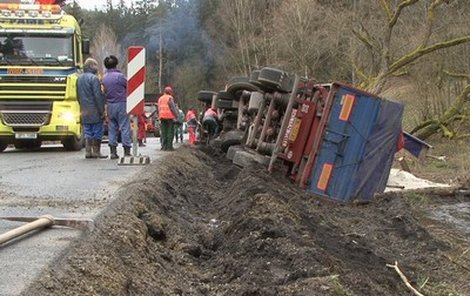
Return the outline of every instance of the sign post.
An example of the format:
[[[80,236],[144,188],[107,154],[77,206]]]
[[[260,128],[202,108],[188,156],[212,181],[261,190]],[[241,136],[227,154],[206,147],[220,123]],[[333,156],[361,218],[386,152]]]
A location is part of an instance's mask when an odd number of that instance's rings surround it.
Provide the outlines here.
[[[147,164],[150,162],[148,157],[137,156],[138,148],[137,140],[138,128],[138,117],[143,115],[144,109],[145,75],[145,48],[141,46],[132,46],[128,48],[127,85],[127,100],[126,111],[131,116],[133,143],[132,156],[127,160],[125,156],[120,160],[119,164],[131,164],[135,165],[142,164]]]

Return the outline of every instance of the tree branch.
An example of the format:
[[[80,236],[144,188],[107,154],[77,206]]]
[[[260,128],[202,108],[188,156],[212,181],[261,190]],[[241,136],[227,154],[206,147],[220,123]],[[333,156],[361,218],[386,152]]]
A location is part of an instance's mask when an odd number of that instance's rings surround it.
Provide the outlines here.
[[[429,40],[432,33],[432,28],[434,23],[435,17],[435,16],[434,12],[437,7],[443,4],[443,0],[434,0],[434,1],[430,6],[428,9],[427,14],[427,20],[426,24],[425,33],[423,37],[423,39],[421,47],[425,47],[427,44]]]
[[[372,51],[375,51],[379,53],[381,52],[379,46],[375,45],[374,42],[375,41],[373,37],[370,36],[370,35],[365,28],[361,25],[361,31],[358,31],[354,29],[352,31],[354,35]]]
[[[387,14],[388,20],[391,20],[393,16],[391,9],[387,0],[381,0],[381,4],[386,14]]]
[[[470,81],[470,74],[462,73],[457,73],[448,71],[444,71],[445,74],[451,77],[456,78],[462,78],[467,80]]]
[[[409,6],[414,4],[420,0],[407,0],[402,2],[401,2],[398,7],[397,10],[391,18],[390,17],[389,24],[389,28],[393,28],[395,25],[403,9]],[[437,0],[439,1],[441,0]]]
[[[395,270],[405,284],[415,295],[420,296],[425,296],[422,294],[412,286],[407,278],[399,268],[398,266],[398,262],[396,261],[395,260],[395,264],[386,264],[387,267],[392,268]]]
[[[428,120],[424,122],[413,128],[410,132],[410,134],[414,134],[423,129],[429,126],[434,124],[435,125],[439,124],[439,121],[434,119],[430,120]]]
[[[402,67],[413,62],[419,58],[425,55],[438,50],[451,47],[465,43],[470,41],[470,35],[461,37],[446,41],[437,43],[433,45],[426,47],[422,48],[418,48],[414,51],[413,51],[408,54],[403,56],[392,64],[389,68],[388,73],[392,73],[396,71]]]

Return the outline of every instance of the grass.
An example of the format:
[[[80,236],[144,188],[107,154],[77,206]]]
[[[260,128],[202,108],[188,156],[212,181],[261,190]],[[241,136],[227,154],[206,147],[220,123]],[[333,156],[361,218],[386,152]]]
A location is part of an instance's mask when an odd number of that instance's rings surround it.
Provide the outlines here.
[[[451,184],[461,183],[468,179],[470,175],[470,139],[464,140],[451,140],[439,138],[434,139],[430,138],[427,142],[434,147],[428,151],[427,155],[438,156],[445,156],[445,160],[440,160],[430,157],[424,157],[419,160],[407,154],[406,157],[407,161],[412,173],[418,177],[430,180],[435,182],[439,182]]]
[[[428,296],[465,296],[455,291],[455,289],[454,288],[445,283],[438,283],[434,285],[428,284],[422,291],[421,289],[422,293]]]
[[[341,284],[339,280],[339,276],[338,275],[334,275],[329,277],[329,282],[330,280],[332,289],[330,295],[333,296],[358,296],[352,292]]]
[[[429,201],[427,196],[423,194],[421,194],[414,192],[405,192],[404,195],[405,199],[407,200],[410,205],[415,207],[418,206],[422,206],[427,204],[428,202]]]

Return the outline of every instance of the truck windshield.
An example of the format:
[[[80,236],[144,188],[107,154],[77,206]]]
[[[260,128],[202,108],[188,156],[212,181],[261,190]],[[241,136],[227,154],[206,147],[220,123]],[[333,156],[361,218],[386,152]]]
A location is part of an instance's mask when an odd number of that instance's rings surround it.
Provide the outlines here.
[[[30,34],[2,33],[0,36],[0,65],[6,65],[39,66],[71,66],[74,64],[73,51],[73,42],[72,35],[63,35],[47,36]]]

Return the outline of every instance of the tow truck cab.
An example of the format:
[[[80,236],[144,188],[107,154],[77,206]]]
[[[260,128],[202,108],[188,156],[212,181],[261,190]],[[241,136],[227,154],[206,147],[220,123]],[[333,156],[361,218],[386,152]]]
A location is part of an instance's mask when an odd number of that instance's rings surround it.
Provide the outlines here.
[[[4,150],[9,144],[13,144],[16,148],[32,148],[39,147],[43,141],[60,141],[66,150],[80,150],[83,146],[83,135],[80,117],[80,108],[77,96],[76,82],[83,65],[83,55],[88,53],[89,43],[82,39],[80,26],[74,17],[63,12],[59,5],[15,4],[0,4],[0,152]]]

